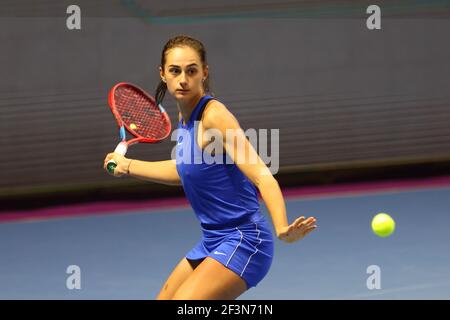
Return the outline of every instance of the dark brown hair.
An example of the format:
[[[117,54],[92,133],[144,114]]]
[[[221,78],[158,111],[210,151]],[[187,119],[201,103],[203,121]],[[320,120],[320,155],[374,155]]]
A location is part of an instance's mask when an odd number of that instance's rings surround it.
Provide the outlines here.
[[[189,36],[183,35],[179,35],[170,39],[165,45],[162,51],[161,59],[161,63],[160,65],[163,70],[166,62],[166,55],[167,51],[175,47],[179,47],[186,46],[191,48],[195,50],[198,54],[203,65],[203,66],[207,66],[206,51],[203,45],[200,41]],[[167,84],[161,80],[156,89],[155,95],[155,99],[157,104],[161,103],[164,98],[165,94],[167,90]],[[204,89],[206,93],[210,93],[210,88],[209,75],[203,83]]]

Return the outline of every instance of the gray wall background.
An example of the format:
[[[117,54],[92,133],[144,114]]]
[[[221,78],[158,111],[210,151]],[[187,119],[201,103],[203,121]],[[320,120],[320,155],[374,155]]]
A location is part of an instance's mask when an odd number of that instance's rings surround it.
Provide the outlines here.
[[[307,170],[324,166],[348,166],[387,161],[420,161],[424,159],[444,160],[450,158],[450,53],[448,7],[433,7],[428,11],[413,10],[382,16],[382,30],[371,31],[366,28],[364,5],[342,13],[321,17],[316,15],[279,17],[264,16],[184,19],[182,13],[214,17],[212,11],[239,13],[237,3],[196,1],[187,3],[153,3],[159,10],[153,12],[175,18],[151,23],[122,8],[124,3],[98,1],[83,11],[83,1],[79,2],[82,9],[82,30],[72,32],[66,28],[64,5],[40,4],[30,11],[29,2],[9,2],[0,15],[1,65],[0,92],[0,192],[4,195],[28,191],[80,186],[112,186],[128,180],[111,178],[102,169],[103,158],[117,144],[117,129],[107,106],[107,92],[114,84],[121,81],[136,83],[153,94],[159,78],[157,70],[162,47],[169,38],[178,34],[189,34],[201,40],[207,48],[213,90],[217,98],[226,104],[239,120],[243,128],[280,128],[280,162],[282,170]],[[173,142],[167,140],[159,145],[135,145],[128,152],[129,157],[150,160],[169,159]],[[311,2],[297,1],[278,6],[282,12],[293,12]],[[166,98],[165,105],[175,125],[176,107],[172,98]],[[255,0],[240,3],[251,11],[258,7]],[[219,9],[226,4],[238,11]],[[273,4],[264,8],[276,11]],[[330,4],[322,1],[323,8]]]

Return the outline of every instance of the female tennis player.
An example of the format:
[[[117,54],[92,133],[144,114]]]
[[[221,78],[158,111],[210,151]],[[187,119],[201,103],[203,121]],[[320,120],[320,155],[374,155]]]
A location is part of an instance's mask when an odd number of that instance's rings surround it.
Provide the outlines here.
[[[201,225],[202,237],[199,243],[182,258],[162,287],[156,299],[235,299],[247,290],[255,286],[265,277],[271,265],[273,256],[273,240],[270,226],[259,210],[257,188],[269,211],[277,237],[288,244],[301,239],[316,228],[314,217],[300,217],[288,225],[284,200],[279,185],[247,139],[238,122],[223,103],[209,95],[209,73],[205,49],[201,42],[191,37],[182,35],[170,39],[163,48],[160,69],[161,81],[156,90],[155,98],[158,103],[162,101],[167,90],[176,100],[179,113],[179,128],[188,134],[178,134],[176,159],[152,162],[129,159],[117,153],[109,153],[104,160],[105,171],[108,160],[113,159],[117,165],[113,173],[116,177],[127,175],[137,178],[170,185],[182,185],[186,195]],[[198,132],[208,132],[211,128],[223,136],[221,152],[223,159],[227,157],[233,161],[212,162],[192,160],[196,151],[202,153],[212,141],[209,136]],[[190,161],[179,161],[187,146]],[[234,138],[227,138],[227,129],[235,132]],[[238,152],[244,152],[245,156],[238,159]],[[240,151],[239,145],[245,146]]]

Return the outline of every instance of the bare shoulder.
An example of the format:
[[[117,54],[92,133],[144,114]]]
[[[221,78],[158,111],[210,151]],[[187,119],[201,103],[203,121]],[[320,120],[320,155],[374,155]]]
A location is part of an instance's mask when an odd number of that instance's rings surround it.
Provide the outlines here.
[[[229,110],[222,102],[215,100],[211,100],[207,105],[202,116],[202,123],[205,128],[216,128],[220,127],[224,125],[228,126],[229,125],[234,125],[237,121],[233,114]]]

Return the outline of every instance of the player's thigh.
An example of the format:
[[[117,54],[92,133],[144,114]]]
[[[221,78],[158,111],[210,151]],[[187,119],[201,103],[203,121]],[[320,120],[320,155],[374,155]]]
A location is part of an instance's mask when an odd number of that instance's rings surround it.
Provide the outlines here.
[[[159,300],[168,300],[172,299],[173,295],[185,280],[192,274],[195,269],[203,260],[188,260],[184,256],[178,264],[167,279],[160,291],[156,299]]]
[[[219,262],[209,257],[207,257],[192,273],[177,290],[173,297],[174,300],[205,300],[209,299],[214,300],[231,300],[236,298],[248,289],[245,282],[241,277],[231,270],[227,268]]]

